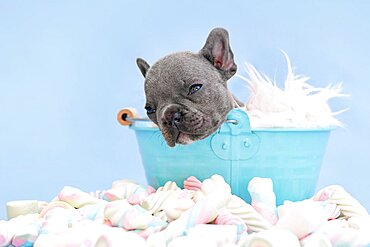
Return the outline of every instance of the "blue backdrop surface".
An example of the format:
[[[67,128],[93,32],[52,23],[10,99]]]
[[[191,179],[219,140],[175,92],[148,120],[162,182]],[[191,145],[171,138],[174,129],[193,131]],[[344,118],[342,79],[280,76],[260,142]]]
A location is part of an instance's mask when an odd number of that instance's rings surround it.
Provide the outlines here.
[[[332,133],[320,177],[318,188],[331,184],[341,184],[370,210],[370,130],[370,86],[369,77],[370,61],[370,3],[365,1],[311,1],[305,4],[292,1],[131,1],[0,1],[0,219],[5,218],[5,203],[10,200],[25,199],[51,200],[65,185],[75,186],[86,191],[108,188],[114,179],[129,178],[145,183],[145,177],[133,131],[117,124],[116,113],[125,106],[137,107],[143,113],[144,100],[143,79],[135,63],[136,57],[143,57],[151,64],[161,57],[171,52],[187,50],[198,51],[202,46],[208,33],[214,27],[221,26],[229,29],[231,44],[239,69],[238,73],[244,76],[243,63],[247,61],[278,81],[282,81],[286,72],[286,64],[280,48],[288,53],[297,73],[309,75],[314,86],[325,86],[331,83],[344,82],[344,90],[352,97],[331,101],[331,107],[336,110],[348,107],[349,111],[339,117],[345,124],[345,129],[337,129]],[[231,89],[243,101],[247,101],[248,91],[243,82],[235,77],[229,83]]]

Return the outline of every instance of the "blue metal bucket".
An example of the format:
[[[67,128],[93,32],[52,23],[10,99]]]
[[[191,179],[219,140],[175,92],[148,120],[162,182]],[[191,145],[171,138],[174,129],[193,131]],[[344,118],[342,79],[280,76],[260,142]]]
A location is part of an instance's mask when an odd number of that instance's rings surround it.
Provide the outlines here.
[[[174,181],[181,187],[186,178],[192,175],[203,181],[214,174],[222,175],[231,186],[232,192],[250,203],[250,198],[247,188],[249,182],[254,176],[272,178],[278,206],[286,200],[296,201],[309,198],[314,194],[323,158],[329,137],[332,128],[302,129],[293,129],[271,128],[251,130],[248,114],[243,109],[232,109],[226,119],[237,120],[237,123],[225,122],[218,131],[207,138],[189,145],[178,145],[173,148],[168,147],[158,128],[146,123],[137,122],[129,126],[135,131],[148,183],[156,188],[163,185],[169,180]]]

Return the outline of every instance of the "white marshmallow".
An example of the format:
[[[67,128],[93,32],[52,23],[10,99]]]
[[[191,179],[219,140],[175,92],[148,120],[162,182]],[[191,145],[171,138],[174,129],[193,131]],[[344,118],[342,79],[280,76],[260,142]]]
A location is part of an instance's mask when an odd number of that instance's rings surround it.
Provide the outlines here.
[[[39,205],[37,200],[19,200],[15,201],[11,201],[6,203],[7,213],[8,220],[16,217],[20,215],[25,215],[30,214],[39,213]]]
[[[304,247],[332,247],[332,245],[330,241],[324,234],[320,233],[315,233],[311,234],[301,240],[301,246]]]
[[[306,236],[314,231],[327,222],[325,211],[319,203],[309,200],[304,201],[286,204],[279,206],[279,220],[275,226],[280,229],[284,229],[290,231],[296,235],[299,239]],[[280,216],[280,211],[283,211],[282,216]]]
[[[187,236],[184,236],[173,239],[168,245],[168,247],[190,247],[188,246],[195,247],[217,247],[222,246],[218,244],[217,240],[210,238],[198,237],[200,236],[194,237]]]
[[[367,230],[370,234],[370,215],[366,216],[358,216],[352,217],[348,219],[349,227],[356,229]]]
[[[1,220],[0,223],[0,247],[8,246],[10,244],[13,237],[15,233],[14,232],[13,228],[9,222],[10,221],[5,221]]]
[[[187,235],[188,236],[192,238],[193,237],[211,239],[215,240],[218,244],[223,244],[230,243],[235,244],[237,240],[237,226],[235,225],[223,225],[203,224],[198,224],[188,230]]]
[[[254,233],[248,236],[242,240],[238,244],[239,247],[300,247],[300,244],[298,239],[294,234],[289,231],[288,231],[281,229],[271,229],[269,230],[263,231],[256,233]]]

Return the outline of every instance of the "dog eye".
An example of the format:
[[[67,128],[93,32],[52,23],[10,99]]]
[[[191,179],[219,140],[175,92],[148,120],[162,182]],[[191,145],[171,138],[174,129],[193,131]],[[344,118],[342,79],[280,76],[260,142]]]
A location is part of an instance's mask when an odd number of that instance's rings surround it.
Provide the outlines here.
[[[149,106],[145,106],[145,110],[147,111],[147,114],[152,114],[156,112],[157,111],[153,108]]]
[[[196,92],[202,88],[202,84],[194,84],[190,86],[188,95],[190,95]]]

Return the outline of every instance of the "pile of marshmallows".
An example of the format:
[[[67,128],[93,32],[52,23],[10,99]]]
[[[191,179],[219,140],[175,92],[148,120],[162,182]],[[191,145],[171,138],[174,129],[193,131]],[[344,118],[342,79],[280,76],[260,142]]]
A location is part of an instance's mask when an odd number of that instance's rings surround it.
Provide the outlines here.
[[[276,200],[271,179],[255,178],[250,181],[248,189],[252,199],[251,204],[232,194],[230,187],[220,175],[214,175],[202,182],[192,176],[184,181],[184,189],[180,189],[175,182],[170,181],[156,190],[149,186],[143,186],[127,180],[115,181],[111,189],[88,193],[72,187],[64,187],[51,203],[16,201],[7,203],[9,221],[0,221],[0,246],[32,246],[43,247],[66,246],[103,246],[165,247],[199,246],[216,247],[247,247],[282,246],[286,247],[313,246],[370,246],[370,216],[364,207],[341,187],[336,185],[327,187],[318,192],[312,199],[296,202],[286,202],[276,209]],[[26,211],[30,214],[20,213]]]

